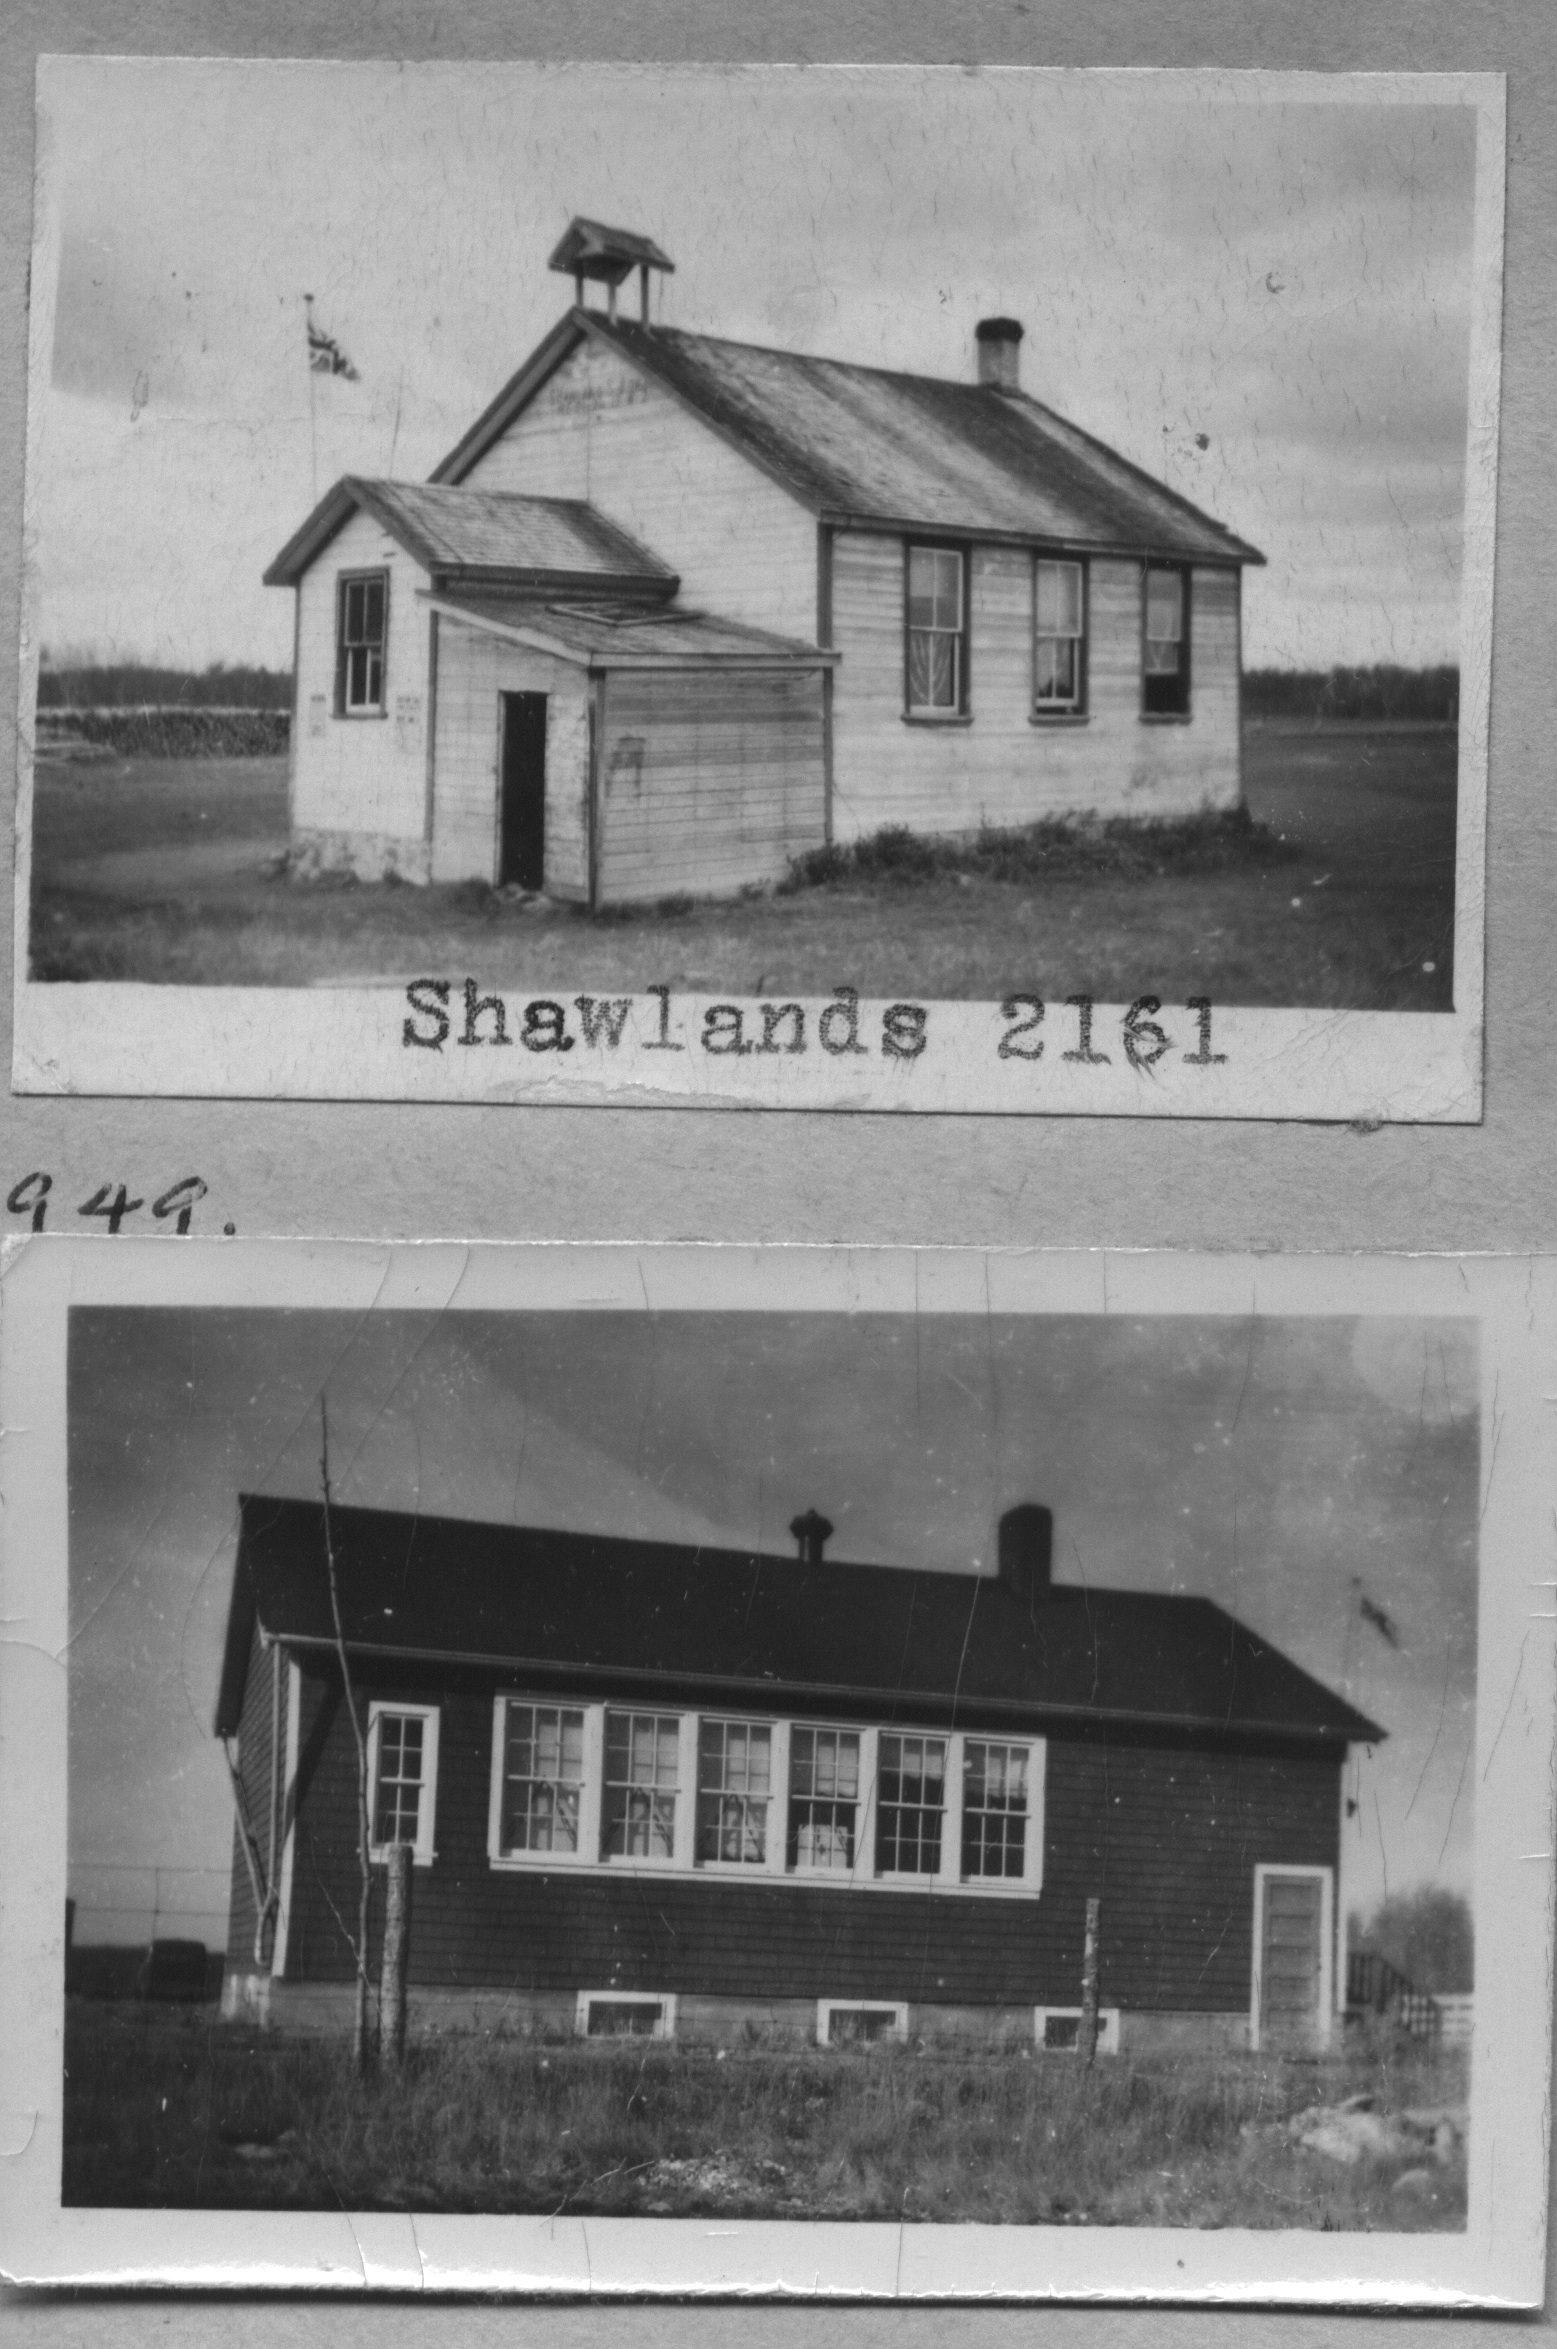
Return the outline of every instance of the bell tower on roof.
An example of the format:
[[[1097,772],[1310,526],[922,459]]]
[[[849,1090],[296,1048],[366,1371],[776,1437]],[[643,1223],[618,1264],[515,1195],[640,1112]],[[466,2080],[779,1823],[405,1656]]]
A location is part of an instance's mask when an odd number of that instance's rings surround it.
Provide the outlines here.
[[[615,319],[617,289],[636,268],[640,278],[640,314],[643,324],[649,323],[649,272],[674,273],[674,263],[651,239],[633,232],[608,226],[576,215],[549,259],[548,268],[574,277],[576,303],[583,307],[585,279],[606,284],[608,315]]]

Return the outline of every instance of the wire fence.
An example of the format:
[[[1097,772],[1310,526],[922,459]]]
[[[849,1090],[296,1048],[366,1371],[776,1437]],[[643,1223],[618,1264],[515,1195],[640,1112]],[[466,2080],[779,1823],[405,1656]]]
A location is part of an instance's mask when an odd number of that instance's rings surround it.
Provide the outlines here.
[[[228,1920],[229,1870],[208,1866],[72,1861],[67,1872],[73,1943],[76,1947],[113,1944],[146,1946],[158,1938],[202,1939],[211,1948],[225,1945]]]

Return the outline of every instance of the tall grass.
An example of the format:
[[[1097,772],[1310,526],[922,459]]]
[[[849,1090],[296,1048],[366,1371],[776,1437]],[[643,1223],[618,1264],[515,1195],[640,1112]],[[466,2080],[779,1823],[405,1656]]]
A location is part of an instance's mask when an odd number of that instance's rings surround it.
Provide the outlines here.
[[[1464,2079],[1450,2060],[1383,2051],[1346,2068],[1231,2056],[1101,2062],[1089,2073],[1072,2056],[957,2054],[619,2042],[603,2046],[459,2036],[412,2045],[402,2074],[358,2079],[344,2044],[278,2040],[209,2022],[79,2008],[67,2032],[65,2201],[254,2207],[685,2213],[712,2208],[751,2215],[980,2220],[1013,2223],[1402,2225],[1388,2194],[1393,2175],[1365,2165],[1346,2173],[1293,2147],[1276,2125],[1316,2098],[1366,2083],[1391,2104],[1451,2095]],[[1451,2182],[1449,2223],[1463,2223],[1462,2183]]]
[[[986,827],[971,836],[932,837],[895,825],[848,844],[830,844],[797,857],[777,889],[781,895],[829,885],[885,882],[906,886],[957,876],[1020,884],[1077,877],[1143,879],[1178,873],[1218,873],[1252,866],[1263,868],[1293,860],[1299,851],[1241,806],[1171,819],[1065,817],[1014,828]]]

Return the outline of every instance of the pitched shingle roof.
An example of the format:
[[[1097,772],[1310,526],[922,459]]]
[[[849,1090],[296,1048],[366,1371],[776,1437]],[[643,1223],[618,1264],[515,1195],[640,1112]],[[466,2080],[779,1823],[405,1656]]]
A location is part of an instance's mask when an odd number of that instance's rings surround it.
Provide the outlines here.
[[[1098,440],[1027,395],[775,350],[573,310],[521,369],[432,475],[435,481],[460,482],[586,334],[613,348],[662,384],[814,511],[827,518],[1205,561],[1262,563],[1259,551]]]
[[[434,577],[474,572],[518,583],[668,598],[679,584],[670,567],[584,501],[544,498],[435,484],[418,484],[346,476],[334,485],[264,573],[266,584],[293,584],[357,509],[368,511]]]
[[[347,1645],[360,1656],[484,1666],[549,1684],[788,1705],[812,1711],[848,1707],[962,1723],[1098,1723],[1325,1741],[1376,1741],[1384,1732],[1215,1605],[1201,1598],[1055,1586],[1030,1610],[1005,1583],[989,1577],[772,1556],[338,1507],[330,1517]],[[317,1502],[245,1496],[216,1729],[230,1735],[238,1720],[253,1626],[294,1645],[333,1648],[322,1507]]]

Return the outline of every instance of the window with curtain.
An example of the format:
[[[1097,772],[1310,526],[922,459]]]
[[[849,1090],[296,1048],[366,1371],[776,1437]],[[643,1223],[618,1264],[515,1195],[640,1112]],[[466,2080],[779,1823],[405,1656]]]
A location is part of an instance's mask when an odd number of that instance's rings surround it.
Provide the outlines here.
[[[911,544],[907,558],[906,704],[909,715],[947,718],[962,714],[966,705],[966,598],[963,554],[955,549]]]

